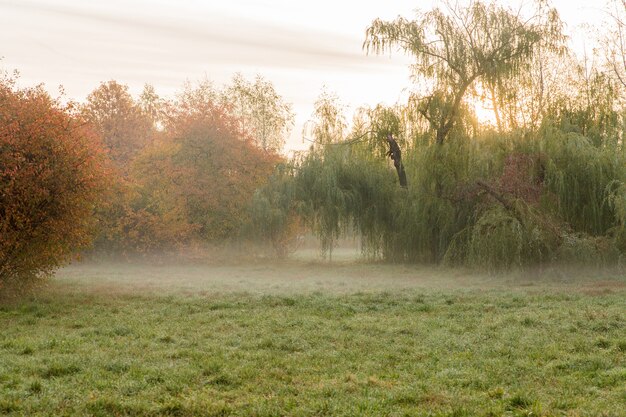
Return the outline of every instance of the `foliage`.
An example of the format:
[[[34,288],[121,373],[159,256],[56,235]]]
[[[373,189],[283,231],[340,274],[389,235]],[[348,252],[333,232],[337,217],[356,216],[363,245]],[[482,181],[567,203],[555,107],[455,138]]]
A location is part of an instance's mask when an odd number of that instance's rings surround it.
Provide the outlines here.
[[[284,258],[292,251],[297,248],[297,242],[303,230],[301,217],[298,212],[295,184],[293,180],[294,168],[286,164],[279,164],[272,175],[264,186],[256,191],[250,207],[250,221],[248,233],[258,241],[270,244],[278,258]]]
[[[436,8],[426,13],[418,13],[416,21],[400,17],[393,21],[374,20],[366,32],[365,48],[378,54],[398,47],[413,55],[416,60],[413,69],[416,77],[422,79],[432,92],[419,99],[419,111],[436,133],[436,143],[442,144],[456,123],[466,93],[473,91],[475,82],[504,79],[522,71],[533,56],[537,47],[542,44],[556,47],[562,37],[560,33],[560,20],[555,10],[539,7],[534,16],[525,18],[494,3],[487,4],[477,0],[464,7],[457,4],[448,4],[447,10]]]
[[[611,18],[608,24],[608,30],[603,34],[601,43],[606,65],[608,72],[617,82],[620,87],[622,98],[626,98],[626,59],[626,3],[622,0],[613,0],[606,3],[608,7],[607,12]]]
[[[98,231],[94,243],[94,255],[130,256],[141,254],[157,253],[181,247],[188,242],[194,229],[185,218],[179,207],[171,206],[165,206],[157,200],[149,198],[153,192],[161,196],[165,190],[153,190],[148,188],[144,181],[133,180],[126,180],[122,178],[113,184],[109,199],[101,204],[97,213],[98,223]],[[139,164],[142,159],[140,155],[134,164]],[[158,182],[154,181],[150,184],[159,188]],[[142,154],[147,153],[147,148]]]
[[[231,111],[238,119],[240,123],[240,129],[250,134],[257,146],[264,150],[276,153],[281,151],[293,125],[294,116],[290,104],[286,103],[280,95],[276,92],[272,83],[257,75],[253,83],[247,80],[239,73],[233,77],[230,85],[226,86],[222,93],[222,100],[230,105]]]
[[[394,176],[381,161],[374,158],[367,152],[360,152],[359,147],[339,146],[326,147],[318,152],[311,152],[299,163],[295,183],[297,201],[302,202],[302,212],[309,225],[320,238],[323,250],[332,256],[332,249],[336,240],[343,234],[353,228],[356,230],[367,229],[374,241],[378,241],[376,220],[390,208],[385,204],[392,203],[391,199],[385,202],[385,196],[391,198],[395,182]],[[377,247],[368,245],[374,251],[378,251]]]
[[[101,145],[76,112],[73,104],[62,105],[59,101],[52,98],[39,87],[28,89],[18,89],[11,78],[0,78],[0,293],[10,286],[21,286],[48,274],[57,267],[70,259],[75,252],[89,244],[95,204],[101,199],[107,173]]]
[[[153,127],[158,127],[162,125],[164,120],[164,114],[166,110],[166,101],[159,96],[153,86],[149,84],[145,84],[142,92],[139,97],[138,103],[144,115],[148,117],[152,123]]]
[[[613,181],[607,187],[608,203],[612,209],[615,217],[615,226],[608,232],[614,236],[616,246],[622,254],[626,254],[626,181]]]
[[[614,81],[605,73],[601,72],[596,68],[586,68],[586,63],[577,67],[577,76],[569,81],[574,90],[561,95],[552,105],[546,119],[553,124],[559,123],[562,130],[578,133],[590,139],[596,147],[607,146],[614,148],[619,145],[619,140],[622,129],[623,121],[618,109],[619,95]]]
[[[237,237],[243,224],[247,222],[247,207],[256,189],[266,181],[278,159],[275,155],[266,152],[254,145],[249,137],[239,130],[237,119],[228,115],[224,108],[214,102],[203,101],[197,104],[183,97],[175,106],[166,123],[163,140],[148,148],[135,162],[133,169],[146,210],[165,220],[161,227],[185,231],[186,236],[180,236],[184,242],[194,238],[214,242]]]
[[[607,58],[608,69],[585,57],[582,62],[567,48],[559,14],[544,0],[517,12],[493,2],[474,0],[464,6],[450,2],[428,12],[418,12],[415,19],[374,20],[366,32],[365,49],[376,54],[399,49],[415,57],[413,87],[406,102],[357,109],[349,126],[345,107],[336,95],[323,90],[302,133],[313,145],[287,163],[277,156],[293,123],[292,109],[261,75],[250,81],[237,73],[229,85],[219,88],[206,79],[196,84],[187,83],[174,100],[163,100],[149,84],[135,101],[125,86],[109,80],[92,92],[80,112],[102,138],[117,169],[110,174],[113,191],[96,212],[99,226],[98,249],[126,252],[150,252],[202,242],[216,243],[254,236],[282,257],[292,250],[301,231],[308,227],[320,240],[323,252],[330,256],[338,239],[347,234],[359,236],[365,256],[390,262],[448,263],[495,271],[578,259],[603,265],[622,262],[626,253],[626,125],[619,59],[623,25],[616,19],[617,31]],[[492,105],[495,121],[494,125],[480,122],[480,104]],[[395,179],[393,156],[401,187]]]
[[[115,81],[109,81],[102,84],[88,95],[86,104],[82,108],[83,115],[95,128],[109,151],[110,158],[123,170],[128,168],[130,162],[145,145],[152,139],[154,127],[152,108],[145,107],[147,114],[128,92],[128,87],[120,84]]]
[[[556,196],[555,209],[558,215],[571,225],[574,230],[595,235],[602,235],[616,225],[616,217],[619,206],[608,204],[617,186],[626,182],[626,168],[624,154],[613,147],[596,147],[590,139],[575,133],[562,133],[547,129],[544,143],[545,151],[550,157],[546,166],[546,186]]]
[[[146,85],[139,99],[135,100],[128,91],[128,87],[112,80],[101,84],[91,92],[81,110],[83,116],[100,136],[108,151],[108,156],[116,168],[110,172],[112,190],[107,199],[97,209],[96,214],[98,226],[94,247],[97,252],[134,252],[148,248],[155,249],[155,240],[147,238],[149,225],[157,226],[162,221],[136,203],[136,180],[130,172],[133,162],[146,146],[154,140],[157,134],[156,126],[163,121],[164,103],[160,100],[153,87]]]
[[[269,149],[276,144],[289,122],[289,108],[275,92],[270,83],[259,77],[255,84],[251,84],[238,75],[230,87],[219,90],[206,78],[195,84],[187,83],[175,99],[166,101],[160,98],[151,86],[147,84],[137,102],[128,95],[126,88],[112,81],[96,91],[113,89],[123,97],[115,102],[125,104],[105,107],[114,109],[113,115],[123,121],[138,114],[151,125],[151,137],[131,157],[123,161],[115,182],[114,194],[98,212],[100,232],[96,242],[97,253],[141,254],[183,247],[197,241],[216,243],[240,237],[249,217],[248,206],[257,188],[265,183],[279,157]],[[263,125],[281,130],[267,130],[267,149],[261,149],[256,127]],[[235,102],[245,106],[246,113],[239,114]],[[265,108],[254,107],[262,104]]]
[[[318,234],[324,251],[332,250],[334,242],[347,232],[360,235],[365,253],[392,262],[443,262],[492,270],[517,268],[563,261],[580,250],[580,259],[602,259],[601,265],[619,262],[624,253],[623,186],[626,179],[626,153],[623,140],[624,127],[614,83],[605,73],[573,60],[573,55],[564,47],[561,22],[556,11],[539,2],[535,14],[528,19],[495,4],[476,1],[465,7],[449,4],[447,10],[436,9],[419,15],[415,22],[400,18],[392,22],[375,20],[366,32],[365,48],[378,53],[398,47],[416,56],[414,71],[421,91],[430,88],[428,96],[411,96],[405,105],[358,110],[349,134],[336,98],[323,95],[316,105],[313,148],[297,165],[292,184],[304,220]],[[402,147],[403,161],[410,185],[406,191],[393,184],[384,137],[393,133]],[[489,93],[498,120],[496,130],[478,124],[467,96],[484,97]],[[561,75],[547,74],[545,58],[572,69]]]
[[[347,125],[344,113],[345,107],[340,103],[337,95],[329,92],[324,89],[314,104],[313,120],[308,123],[305,127],[304,137],[312,142],[314,147],[323,146],[327,144],[339,142],[343,140],[347,129]],[[307,137],[312,135],[312,138]]]
[[[624,252],[620,253],[620,249],[610,237],[606,236],[590,236],[586,234],[568,234],[564,236],[563,243],[559,248],[557,254],[557,259],[560,263],[568,265],[581,265],[601,267],[605,267],[619,264],[620,258]]]
[[[289,195],[296,195],[292,205],[299,207],[301,216],[319,237],[324,251],[331,251],[336,240],[347,233],[360,235],[365,255],[393,262],[442,262],[491,270],[518,268],[564,260],[577,246],[570,245],[572,233],[590,241],[598,251],[596,259],[604,259],[602,265],[618,262],[620,247],[623,254],[623,187],[626,170],[623,153],[616,149],[598,148],[589,140],[579,135],[546,128],[531,141],[526,136],[481,134],[472,141],[457,133],[442,145],[417,142],[405,151],[410,188],[402,190],[394,180],[393,169],[374,147],[376,135],[364,136],[360,140],[349,139],[312,150],[296,164]]]

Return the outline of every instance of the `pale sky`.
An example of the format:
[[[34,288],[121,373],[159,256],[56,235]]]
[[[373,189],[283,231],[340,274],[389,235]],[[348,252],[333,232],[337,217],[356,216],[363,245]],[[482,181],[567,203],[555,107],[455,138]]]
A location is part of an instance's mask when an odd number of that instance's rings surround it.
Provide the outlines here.
[[[61,84],[69,97],[81,101],[102,81],[114,79],[129,86],[133,94],[138,94],[145,83],[153,84],[160,95],[169,97],[182,87],[185,80],[211,79],[218,86],[228,81],[236,71],[250,78],[258,73],[273,82],[279,94],[292,103],[296,116],[296,125],[286,148],[301,149],[309,146],[301,141],[302,126],[311,116],[313,105],[323,86],[336,93],[350,109],[382,102],[391,105],[405,96],[403,90],[409,86],[409,58],[399,54],[384,57],[368,56],[361,49],[365,30],[374,18],[392,19],[398,16],[412,17],[414,9],[429,10],[437,0],[360,0],[356,1],[322,0],[308,1],[278,0],[0,0],[0,69],[20,71],[22,85],[44,84],[55,96]],[[602,11],[603,1],[575,0],[553,0],[578,48],[589,38],[581,27],[584,22],[599,26],[608,19]],[[506,4],[520,4],[512,0],[507,0]]]

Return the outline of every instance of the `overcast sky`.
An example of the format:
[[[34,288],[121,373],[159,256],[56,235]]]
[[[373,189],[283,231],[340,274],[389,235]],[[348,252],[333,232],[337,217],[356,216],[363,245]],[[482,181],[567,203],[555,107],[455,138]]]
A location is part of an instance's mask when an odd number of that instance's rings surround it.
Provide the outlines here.
[[[0,0],[0,69],[21,71],[21,84],[30,85],[43,82],[53,94],[63,85],[68,96],[80,101],[102,81],[113,79],[129,85],[134,95],[140,91],[145,83],[153,84],[160,95],[171,96],[188,79],[193,81],[206,77],[219,85],[228,81],[236,71],[250,77],[258,72],[274,83],[279,93],[292,103],[297,116],[295,128],[287,147],[293,149],[307,147],[300,140],[302,125],[310,117],[315,100],[324,85],[353,109],[363,104],[394,103],[403,96],[403,89],[409,85],[407,65],[411,59],[400,54],[382,57],[366,56],[361,48],[366,27],[375,18],[392,19],[399,15],[411,17],[415,9],[429,10],[437,0],[363,0],[351,1],[329,0],[302,1],[292,0],[109,0]],[[583,0],[553,0],[580,48],[585,37],[581,24],[601,25],[606,16],[601,12],[602,2]]]

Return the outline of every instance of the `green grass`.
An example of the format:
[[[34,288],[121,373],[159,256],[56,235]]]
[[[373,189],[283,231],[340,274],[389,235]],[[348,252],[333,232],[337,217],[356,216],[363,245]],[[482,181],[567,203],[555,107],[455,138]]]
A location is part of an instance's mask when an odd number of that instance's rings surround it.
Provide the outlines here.
[[[0,414],[16,415],[173,416],[365,416],[626,416],[626,279],[620,277],[544,283],[528,278],[498,279],[382,265],[340,265],[336,267],[295,263],[282,266],[196,267],[190,269],[152,266],[79,266],[62,271],[46,290],[32,298],[0,308]]]

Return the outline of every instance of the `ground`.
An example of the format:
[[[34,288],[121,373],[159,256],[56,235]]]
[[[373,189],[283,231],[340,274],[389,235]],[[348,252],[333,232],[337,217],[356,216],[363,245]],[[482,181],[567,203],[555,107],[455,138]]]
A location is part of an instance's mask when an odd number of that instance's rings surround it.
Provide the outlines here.
[[[497,277],[433,268],[359,263],[343,260],[330,264],[299,259],[277,264],[228,265],[80,264],[59,271],[48,286],[31,297],[0,306],[0,415],[53,415],[300,416],[626,416],[626,277],[619,273],[571,273],[552,271],[517,273]]]

